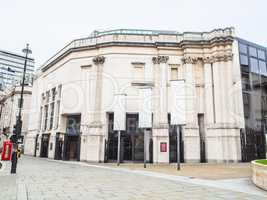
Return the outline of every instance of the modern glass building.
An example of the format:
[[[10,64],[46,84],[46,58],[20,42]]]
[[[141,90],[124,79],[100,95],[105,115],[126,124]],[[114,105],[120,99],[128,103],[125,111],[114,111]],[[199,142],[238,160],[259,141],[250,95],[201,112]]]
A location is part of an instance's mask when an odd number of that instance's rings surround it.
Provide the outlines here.
[[[4,90],[7,87],[15,84],[21,80],[23,72],[24,67],[25,57],[21,55],[6,51],[0,50],[0,90]],[[34,70],[34,59],[30,58],[28,58],[26,76],[29,77],[33,74]]]
[[[266,153],[265,149],[267,130],[267,48],[247,41],[239,38],[238,39],[241,70],[242,82],[242,86],[244,107],[245,129],[241,134],[242,154],[242,159],[245,161],[249,161],[256,158],[265,158]]]

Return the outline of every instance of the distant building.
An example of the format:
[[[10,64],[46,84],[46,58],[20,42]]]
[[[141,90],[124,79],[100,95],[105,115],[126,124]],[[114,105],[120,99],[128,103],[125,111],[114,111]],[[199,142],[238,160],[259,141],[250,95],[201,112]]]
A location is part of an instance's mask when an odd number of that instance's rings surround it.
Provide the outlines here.
[[[22,79],[23,70],[24,68],[25,56],[14,53],[13,53],[6,51],[0,50],[0,90],[4,90],[8,87],[19,83]],[[30,79],[34,71],[34,59],[28,57],[26,75],[26,79]],[[28,81],[31,82],[30,80]]]
[[[0,132],[2,136],[2,143],[4,138],[9,138],[13,131],[13,128],[16,123],[16,121],[18,113],[20,100],[21,88],[20,86],[12,87],[10,87],[0,94]],[[28,123],[31,102],[32,88],[31,86],[25,86],[24,91],[23,99],[22,112],[22,136],[24,136],[28,129]]]
[[[170,86],[173,80],[185,80],[186,86],[186,105],[180,109],[185,110],[186,122],[181,131],[180,144],[180,157],[183,162],[230,162],[247,161],[258,158],[265,158],[265,142],[267,105],[265,100],[267,95],[266,48],[247,42],[236,37],[233,27],[213,30],[209,32],[188,32],[141,30],[133,30],[123,29],[99,32],[95,32],[90,37],[74,40],[55,55],[42,66],[33,85],[32,106],[29,122],[29,129],[25,137],[25,153],[38,156],[67,160],[79,160],[99,162],[112,162],[117,159],[118,145],[118,133],[114,128],[114,114],[115,94],[122,93],[126,95],[126,130],[121,133],[121,161],[141,162],[146,154],[146,160],[156,163],[176,162],[177,154],[177,143],[176,130],[170,123],[173,111],[169,105],[173,100],[174,95],[179,95],[179,90],[174,94]],[[152,112],[153,126],[148,130],[149,136],[144,139],[144,130],[139,128],[140,103],[145,100],[139,90],[148,86],[152,91]],[[149,141],[149,148],[144,150],[144,141]],[[180,115],[178,108],[176,115]]]

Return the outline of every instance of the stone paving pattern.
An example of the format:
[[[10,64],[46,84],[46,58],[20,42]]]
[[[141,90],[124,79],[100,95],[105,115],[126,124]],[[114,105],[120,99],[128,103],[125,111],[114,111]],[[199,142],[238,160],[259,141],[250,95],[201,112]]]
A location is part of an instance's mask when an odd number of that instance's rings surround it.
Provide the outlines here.
[[[172,181],[141,175],[86,166],[73,165],[68,163],[61,163],[50,161],[46,159],[39,159],[29,157],[25,157],[20,160],[18,172],[18,184],[25,184],[29,200],[53,200],[66,199],[75,200],[86,199],[90,200],[101,199],[103,200],[107,199],[111,200],[116,199],[125,200],[129,199],[134,200],[148,199],[153,200],[167,200],[188,199],[192,200],[197,199],[210,199],[214,200],[219,199],[262,199],[262,197],[233,191],[217,189],[212,187],[207,187]]]
[[[10,171],[11,163],[8,161],[3,162],[1,161],[3,164],[2,168],[0,170],[0,200],[16,200],[17,189],[16,178],[18,176],[14,175],[10,175]]]

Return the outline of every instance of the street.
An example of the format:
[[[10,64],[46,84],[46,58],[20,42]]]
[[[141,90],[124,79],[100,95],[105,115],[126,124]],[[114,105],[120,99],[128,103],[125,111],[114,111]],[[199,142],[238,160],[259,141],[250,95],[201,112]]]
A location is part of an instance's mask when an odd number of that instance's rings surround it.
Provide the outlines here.
[[[79,163],[56,161],[45,159],[23,156],[19,161],[18,166],[16,187],[18,199],[39,200],[49,199],[53,200],[66,199],[74,200],[81,199],[119,199],[123,200],[130,199],[174,199],[252,199],[263,199],[263,196],[253,195],[245,193],[217,188],[208,186],[191,184],[174,180],[168,180],[163,178],[150,176],[140,173],[136,173],[123,170],[113,170],[105,167],[93,166],[83,163]],[[0,176],[1,194],[1,199],[16,199],[14,188],[8,189],[4,187],[8,180],[9,186],[15,186],[15,176]]]

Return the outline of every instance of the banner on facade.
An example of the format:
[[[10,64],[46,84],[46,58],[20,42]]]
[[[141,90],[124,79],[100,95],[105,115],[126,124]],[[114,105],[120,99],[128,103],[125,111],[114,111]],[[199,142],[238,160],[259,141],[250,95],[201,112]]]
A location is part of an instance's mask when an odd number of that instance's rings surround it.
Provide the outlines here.
[[[152,126],[152,89],[150,88],[143,88],[139,89],[139,95],[140,99],[139,104],[139,128],[151,128]]]
[[[114,125],[113,130],[117,131],[122,130],[126,130],[126,94],[115,94],[115,98],[114,99],[115,101],[113,109],[114,113]]]
[[[170,94],[171,99],[170,102],[171,120],[171,125],[185,125],[186,123],[186,106],[185,101],[186,97],[185,90],[185,80],[173,80],[172,82],[171,80],[170,89],[171,89]]]

